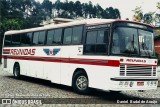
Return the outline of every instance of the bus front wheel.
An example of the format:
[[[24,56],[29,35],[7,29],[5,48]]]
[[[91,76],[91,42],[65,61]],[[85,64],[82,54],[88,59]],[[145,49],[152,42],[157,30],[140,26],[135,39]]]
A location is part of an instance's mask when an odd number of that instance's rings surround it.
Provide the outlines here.
[[[13,71],[14,77],[18,79],[20,78],[20,68],[19,64],[15,64]]]
[[[87,94],[89,91],[88,82],[89,84],[87,74],[86,73],[82,71],[79,71],[75,73],[73,77],[73,81],[72,84],[74,91],[80,94]]]

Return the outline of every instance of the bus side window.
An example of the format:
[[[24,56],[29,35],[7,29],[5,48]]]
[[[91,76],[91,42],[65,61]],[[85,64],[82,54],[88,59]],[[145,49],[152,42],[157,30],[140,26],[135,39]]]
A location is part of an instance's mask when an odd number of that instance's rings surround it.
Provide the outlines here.
[[[21,34],[21,45],[24,46],[26,45],[26,41],[25,43],[26,39],[26,34],[24,33],[25,34]]]
[[[72,28],[66,28],[65,30],[64,28],[64,33],[63,44],[71,44],[72,31]]]
[[[38,45],[38,40],[39,32],[34,32],[33,36],[33,40],[32,44],[34,45]]]
[[[45,33],[47,32],[43,31],[40,31],[39,33],[38,40],[38,44],[44,44],[45,40]]]
[[[77,27],[73,27],[73,31],[72,40],[72,44],[80,44],[81,42],[82,36],[83,26],[75,26]]]
[[[7,47],[11,45],[11,37],[13,36],[9,35],[6,35],[5,38],[4,42],[4,46]]]
[[[34,33],[31,32],[29,33],[27,33],[26,36],[26,43],[27,45],[31,45],[32,41],[32,34]]]
[[[87,53],[95,53],[96,52],[96,48],[95,47],[97,35],[97,31],[89,31],[91,32],[87,32],[86,39],[86,44],[84,48],[84,52]]]
[[[62,29],[56,29],[54,34],[53,43],[58,44],[62,43],[61,42],[62,34]]]
[[[48,45],[52,45],[53,43],[54,34],[54,30],[49,30],[47,33],[47,39],[46,44]]]
[[[12,36],[12,46],[19,46],[21,42],[19,41],[21,41],[20,38],[21,40],[21,35],[20,34],[16,34]]]
[[[32,33],[23,33],[25,34],[21,34],[21,45],[24,46],[29,46],[31,44],[32,38]]]

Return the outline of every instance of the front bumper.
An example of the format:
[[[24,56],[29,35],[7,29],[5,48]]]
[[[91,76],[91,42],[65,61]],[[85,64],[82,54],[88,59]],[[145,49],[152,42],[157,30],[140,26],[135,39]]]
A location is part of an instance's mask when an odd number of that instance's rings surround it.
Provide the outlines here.
[[[146,90],[157,89],[158,82],[158,78],[152,77],[147,78],[139,77],[117,77],[109,79],[111,80],[111,84],[112,84],[110,88],[111,88],[110,90],[120,91],[125,90]]]

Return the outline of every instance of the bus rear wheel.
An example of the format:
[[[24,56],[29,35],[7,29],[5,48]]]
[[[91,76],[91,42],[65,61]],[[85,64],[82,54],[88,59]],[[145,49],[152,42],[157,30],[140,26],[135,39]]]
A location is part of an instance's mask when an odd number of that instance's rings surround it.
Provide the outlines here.
[[[19,64],[15,64],[13,71],[14,77],[17,79],[21,78],[20,77],[20,68]]]
[[[89,81],[88,83],[88,78],[86,74],[86,73],[83,72],[83,71],[79,71],[75,73],[73,77],[72,88],[73,86],[74,91],[80,94],[85,94],[89,93],[89,89],[88,85]]]

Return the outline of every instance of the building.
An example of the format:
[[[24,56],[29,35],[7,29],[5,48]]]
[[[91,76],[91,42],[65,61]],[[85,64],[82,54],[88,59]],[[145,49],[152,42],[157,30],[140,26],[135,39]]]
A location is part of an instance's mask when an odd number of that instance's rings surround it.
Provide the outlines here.
[[[155,45],[155,52],[160,55],[160,27],[156,27],[155,30],[155,37],[154,41]]]

